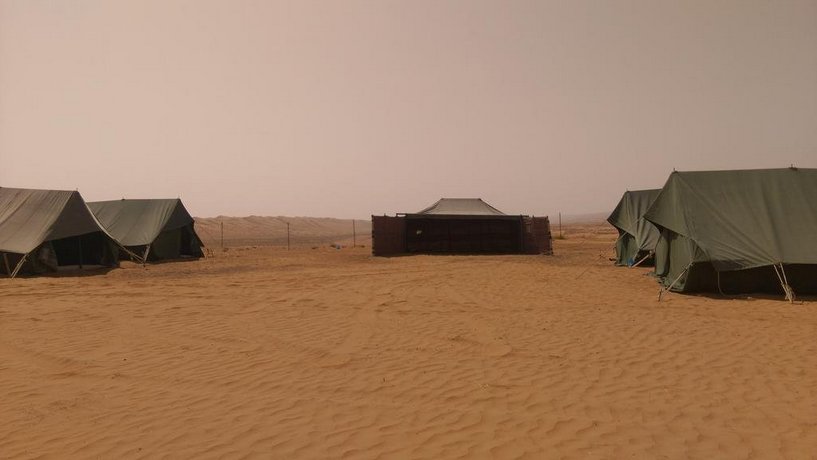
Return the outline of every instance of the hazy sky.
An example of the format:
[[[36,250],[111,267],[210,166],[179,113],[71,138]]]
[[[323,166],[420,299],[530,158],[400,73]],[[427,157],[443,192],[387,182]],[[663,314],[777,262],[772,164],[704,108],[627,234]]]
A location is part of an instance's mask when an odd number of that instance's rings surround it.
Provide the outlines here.
[[[156,1],[0,0],[0,186],[78,189],[87,200],[181,196],[194,215],[296,215],[350,217],[419,210],[440,197],[482,197],[505,212],[545,214],[610,211],[625,189],[661,187],[671,170],[724,169],[789,166],[817,167],[817,1],[413,1]]]

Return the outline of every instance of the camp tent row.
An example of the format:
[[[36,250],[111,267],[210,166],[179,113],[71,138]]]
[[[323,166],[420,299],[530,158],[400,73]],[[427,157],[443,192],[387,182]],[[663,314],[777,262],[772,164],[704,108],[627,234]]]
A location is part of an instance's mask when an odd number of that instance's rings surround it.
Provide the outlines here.
[[[74,268],[117,267],[120,259],[130,258],[141,262],[186,256],[200,257],[202,245],[193,228],[193,220],[179,200],[118,200],[114,202],[86,203],[78,191],[38,190],[0,187],[0,271],[11,277],[21,273],[35,274]]]
[[[389,256],[407,254],[552,254],[552,242],[548,218],[506,214],[478,198],[442,198],[431,206],[414,213],[399,213],[394,216],[372,216],[372,253],[376,256]]]
[[[639,250],[654,250],[655,274],[665,289],[681,292],[719,292],[727,294],[756,292],[783,293],[791,300],[795,294],[817,294],[817,169],[792,168],[778,169],[715,171],[673,172],[646,210],[640,204],[636,207],[643,222],[642,229],[635,228],[624,229],[615,223],[628,212],[618,212],[623,205],[619,205],[609,219],[611,223],[637,240],[644,227],[651,224],[659,234],[656,241]],[[632,260],[633,249],[623,244],[616,261]],[[635,215],[622,219],[632,221]]]

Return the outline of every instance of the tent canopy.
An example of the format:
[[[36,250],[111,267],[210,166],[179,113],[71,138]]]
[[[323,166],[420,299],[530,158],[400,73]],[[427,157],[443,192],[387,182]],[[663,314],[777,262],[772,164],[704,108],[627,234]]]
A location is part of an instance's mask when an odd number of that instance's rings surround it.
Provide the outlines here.
[[[28,254],[44,242],[97,232],[106,233],[89,210],[78,191],[36,190],[32,189],[0,188],[0,251],[19,254]]]
[[[125,246],[139,246],[151,244],[163,232],[180,228],[193,224],[194,220],[183,205],[181,199],[128,199],[94,202],[87,203],[89,207],[109,233],[121,244]]]
[[[621,254],[619,258],[634,257],[641,251],[653,251],[659,238],[659,231],[654,225],[643,218],[645,214],[661,191],[660,189],[626,191],[615,209],[607,219],[609,223],[618,229],[620,234],[626,233],[634,239],[631,250],[635,254]],[[620,253],[623,248],[617,245],[617,249]]]
[[[501,219],[508,218],[517,220],[520,216],[509,216],[495,208],[479,198],[442,198],[434,204],[416,213],[403,213],[407,218],[445,218],[468,217]]]
[[[814,238],[817,233],[817,169],[784,168],[777,169],[687,172],[673,172],[644,218],[657,226],[682,236],[693,243],[689,256],[689,263],[704,261],[711,262],[716,271],[732,271],[779,264],[817,264],[817,245]]]

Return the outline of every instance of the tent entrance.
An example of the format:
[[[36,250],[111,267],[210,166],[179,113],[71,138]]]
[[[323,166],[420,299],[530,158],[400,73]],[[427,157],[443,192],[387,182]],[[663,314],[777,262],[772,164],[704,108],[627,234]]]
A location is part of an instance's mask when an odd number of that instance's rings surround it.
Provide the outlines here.
[[[6,268],[6,262],[13,273],[19,264],[19,273],[30,274],[38,274],[75,269],[90,269],[116,266],[115,248],[102,232],[94,232],[82,235],[47,241],[43,243],[27,255],[11,253],[4,253],[0,263],[0,272],[9,276],[9,272]]]
[[[108,241],[100,231],[87,234],[50,241],[41,246],[32,256],[36,257],[37,261],[49,268],[56,269],[57,267],[76,266],[80,268],[88,268],[92,266],[112,266],[112,252]]]
[[[183,258],[202,257],[201,243],[190,225],[183,227],[164,231],[159,234],[149,246],[151,248],[147,252],[147,260],[152,262],[162,260],[169,260]],[[144,255],[149,245],[139,245],[137,246],[127,246],[129,250],[140,256]],[[120,253],[120,260],[127,260],[131,258],[127,253]]]

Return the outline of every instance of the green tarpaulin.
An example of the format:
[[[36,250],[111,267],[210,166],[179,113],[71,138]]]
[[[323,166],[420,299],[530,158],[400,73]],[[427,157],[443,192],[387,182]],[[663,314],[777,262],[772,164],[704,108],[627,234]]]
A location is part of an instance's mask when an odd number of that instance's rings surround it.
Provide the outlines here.
[[[18,263],[23,272],[40,272],[57,270],[61,266],[77,265],[82,266],[98,265],[117,266],[116,247],[113,241],[96,220],[77,191],[70,191],[0,188],[0,252],[2,256],[0,271],[11,275]]]
[[[779,169],[688,172],[673,172],[653,204],[644,217],[658,227],[660,236],[656,249],[656,274],[666,287],[674,282],[673,291],[698,291],[717,290],[736,292],[781,291],[781,279],[786,278],[796,292],[805,293],[817,292],[817,169]],[[775,265],[782,273],[775,273]]]
[[[147,255],[147,260],[173,259],[183,257],[199,257],[203,255],[201,250],[202,244],[194,229],[194,220],[179,199],[124,199],[88,203],[89,207],[109,233],[121,244],[143,258]]]
[[[654,225],[642,218],[660,192],[660,189],[648,190],[626,191],[617,206],[606,220],[618,230],[619,234],[616,244],[616,264],[627,266],[633,265],[649,255],[654,250],[659,237],[658,229]]]

